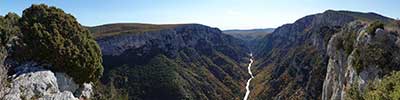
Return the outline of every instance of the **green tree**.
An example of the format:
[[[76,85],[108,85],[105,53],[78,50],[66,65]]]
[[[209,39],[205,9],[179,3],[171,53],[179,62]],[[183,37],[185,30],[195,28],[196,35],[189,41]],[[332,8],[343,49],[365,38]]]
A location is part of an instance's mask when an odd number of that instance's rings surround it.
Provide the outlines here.
[[[76,82],[80,83],[94,81],[101,77],[103,70],[100,48],[88,30],[79,24],[73,16],[64,12],[64,11],[58,8],[52,7],[42,4],[38,5],[33,5],[25,10],[23,12],[22,18],[20,19],[21,29],[21,39],[24,44],[17,51],[16,56],[22,60],[33,60],[46,66],[55,71],[65,72],[72,77],[73,77]]]
[[[5,45],[6,44],[12,39],[12,37],[21,32],[20,31],[18,24],[19,26],[19,22],[18,22],[20,18],[17,14],[13,13],[8,13],[6,16],[2,17],[0,17],[0,31],[1,35],[0,33],[1,44]]]

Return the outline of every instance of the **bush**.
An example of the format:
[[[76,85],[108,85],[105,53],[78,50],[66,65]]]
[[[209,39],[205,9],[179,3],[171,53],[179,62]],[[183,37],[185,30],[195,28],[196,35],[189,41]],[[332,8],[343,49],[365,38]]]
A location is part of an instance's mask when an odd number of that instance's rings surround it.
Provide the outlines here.
[[[346,93],[346,99],[351,100],[363,100],[363,98],[360,92],[360,88],[359,90],[357,83],[352,83],[351,86],[350,90],[347,92]]]
[[[367,27],[367,29],[366,29],[368,34],[375,35],[375,30],[379,28],[384,29],[384,24],[383,23],[379,21],[376,21],[374,22]]]
[[[115,88],[115,87],[112,83],[110,84],[105,85],[100,82],[95,82],[94,87],[94,94],[92,99],[95,100],[127,100],[129,99],[129,95],[128,95],[127,91],[126,91],[123,89],[119,89]]]
[[[398,27],[400,27],[400,20],[396,20],[395,22]]]
[[[357,37],[358,33],[354,32],[349,32],[351,33],[347,33],[345,39],[344,37],[344,41],[343,41],[345,53],[348,55],[352,52],[354,48],[353,45],[355,44]]]
[[[26,44],[18,48],[16,55],[19,60],[32,60],[50,68],[55,71],[65,72],[73,78],[78,83],[94,81],[101,77],[103,70],[100,48],[88,30],[80,25],[72,15],[66,14],[63,10],[53,7],[49,7],[46,5],[42,4],[40,5],[33,5],[25,10],[24,9],[22,17],[20,20],[22,36],[20,35],[22,42]]]
[[[18,20],[21,18],[16,14],[14,13],[9,13],[4,17],[0,17],[0,34],[1,32],[0,37],[1,41],[0,41],[2,45],[6,45],[9,41],[10,43],[11,37],[12,37],[19,33],[20,33],[19,24]]]
[[[366,93],[363,96],[365,100],[399,100],[400,98],[400,72],[393,72],[392,74],[383,78],[382,81],[380,81],[376,80],[373,84],[369,84],[367,87]]]
[[[354,56],[353,54],[354,60],[353,58],[352,64],[355,69],[355,71],[359,74],[363,69],[363,65],[364,67],[363,62],[364,61],[360,58],[363,56],[360,55],[360,51],[357,47],[354,51]]]

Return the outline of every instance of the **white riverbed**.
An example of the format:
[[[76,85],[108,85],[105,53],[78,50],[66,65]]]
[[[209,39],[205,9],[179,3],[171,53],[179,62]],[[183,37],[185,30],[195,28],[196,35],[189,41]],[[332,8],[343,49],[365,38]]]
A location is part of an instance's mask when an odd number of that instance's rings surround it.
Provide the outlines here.
[[[253,63],[253,57],[251,53],[250,56],[250,63],[248,65],[248,72],[250,75],[251,76],[248,80],[246,84],[246,93],[243,99],[243,100],[247,100],[250,93],[250,87],[249,89],[250,83],[251,81],[254,77],[251,71],[251,67]]]

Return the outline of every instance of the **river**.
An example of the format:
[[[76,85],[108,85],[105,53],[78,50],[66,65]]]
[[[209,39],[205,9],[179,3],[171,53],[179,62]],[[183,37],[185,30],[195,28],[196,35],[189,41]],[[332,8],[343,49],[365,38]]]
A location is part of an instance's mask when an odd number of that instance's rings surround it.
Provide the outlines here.
[[[247,100],[250,93],[250,87],[249,89],[250,83],[251,81],[254,77],[251,71],[251,67],[254,61],[253,62],[253,57],[251,52],[250,54],[250,63],[248,65],[248,72],[250,75],[251,76],[248,80],[246,84],[246,93],[243,99],[243,100]]]

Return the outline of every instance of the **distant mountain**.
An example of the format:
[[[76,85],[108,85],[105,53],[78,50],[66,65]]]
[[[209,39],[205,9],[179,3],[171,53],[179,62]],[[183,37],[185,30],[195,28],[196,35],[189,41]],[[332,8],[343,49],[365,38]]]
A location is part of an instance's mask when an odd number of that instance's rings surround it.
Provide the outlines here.
[[[351,88],[346,82],[349,82],[353,79],[344,79],[347,67],[346,62],[337,62],[347,60],[345,55],[350,54],[343,51],[352,52],[354,49],[340,49],[334,50],[335,54],[330,53],[333,39],[338,37],[335,35],[351,36],[348,34],[356,34],[349,40],[339,40],[340,46],[344,46],[344,48],[353,48],[354,41],[363,41],[356,38],[364,38],[364,36],[359,34],[364,34],[365,27],[372,26],[369,24],[378,21],[385,23],[392,23],[393,19],[373,13],[365,13],[345,11],[337,11],[329,10],[322,13],[307,16],[300,19],[291,24],[287,24],[277,28],[275,31],[259,40],[257,44],[253,46],[256,61],[254,69],[256,76],[252,84],[253,91],[249,99],[271,100],[272,99],[306,99],[310,100],[321,99],[338,99],[343,98],[347,90],[342,88],[346,87]],[[390,56],[400,49],[396,47],[391,47]],[[374,57],[369,55],[359,56],[363,58]],[[359,77],[364,77],[361,72],[354,75],[362,75]],[[387,44],[391,46],[398,46],[392,43]],[[367,66],[368,60],[362,64]],[[370,29],[373,33],[375,30]],[[392,34],[399,34],[397,32]],[[384,49],[384,51],[390,49]]]
[[[58,8],[42,4],[34,5],[24,10],[21,17],[14,13],[9,13],[4,16],[0,16],[0,100],[11,100],[44,100],[48,99],[63,100],[164,100],[241,100],[249,95],[249,100],[396,100],[400,100],[400,21],[374,13],[328,10],[324,12],[306,16],[297,20],[293,23],[283,25],[275,29],[229,30],[224,31],[200,24],[166,24],[160,25],[136,23],[119,23],[88,27],[81,26],[75,17]]]
[[[228,30],[224,30],[223,33],[228,34],[240,39],[247,41],[256,40],[254,39],[260,38],[264,36],[273,32],[274,30],[274,28],[267,28],[265,29],[254,29],[242,30],[238,29]]]
[[[135,100],[139,99],[150,100],[158,99],[171,100],[191,99],[194,100],[203,100],[207,99],[216,100],[228,99],[233,100],[238,100],[243,98],[245,91],[245,83],[249,76],[246,72],[246,65],[249,52],[243,41],[222,33],[219,29],[197,24],[156,25],[148,24],[124,23],[126,24],[109,24],[90,28],[102,50],[105,71],[102,80],[104,84],[113,84],[116,88],[129,92],[129,98]]]
[[[188,24],[169,24],[157,25],[153,24],[135,23],[116,23],[114,24],[108,24],[92,27],[88,27],[89,31],[90,29],[95,36],[95,37],[99,38],[109,36],[113,36],[121,34],[131,34],[147,32],[152,31],[157,31],[171,29],[175,28],[179,26],[186,25],[190,25]]]

